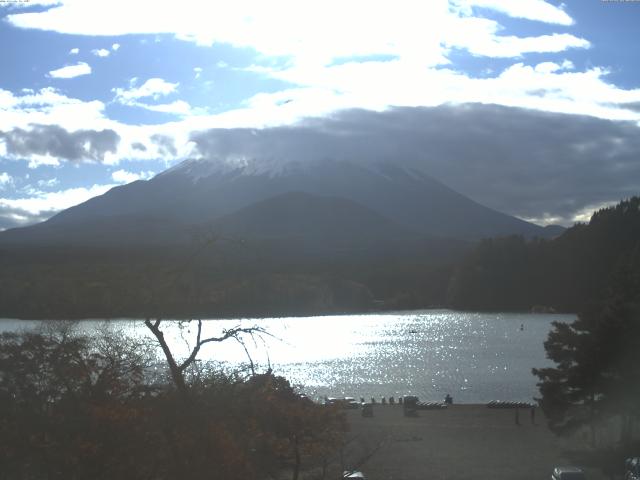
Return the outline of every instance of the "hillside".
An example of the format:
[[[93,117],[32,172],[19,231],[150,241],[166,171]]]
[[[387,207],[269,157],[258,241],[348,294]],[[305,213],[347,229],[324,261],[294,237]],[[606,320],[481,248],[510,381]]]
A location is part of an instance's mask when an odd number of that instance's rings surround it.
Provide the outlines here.
[[[138,181],[112,189],[104,194],[61,212],[42,224],[0,233],[0,243],[56,244],[73,243],[103,244],[128,246],[132,243],[183,243],[188,241],[185,230],[207,227],[224,217],[263,201],[294,192],[354,202],[362,207],[361,213],[367,209],[400,227],[422,237],[449,237],[466,240],[512,234],[545,237],[555,234],[543,228],[485,207],[454,191],[422,172],[397,167],[390,163],[365,165],[327,160],[322,162],[292,163],[276,171],[262,171],[247,167],[236,167],[205,160],[188,160],[160,174],[148,181]],[[308,225],[331,221],[325,214],[314,219],[317,209],[308,211]],[[154,234],[146,237],[141,223],[149,226]],[[285,201],[278,206],[286,208]]]
[[[530,241],[518,236],[482,241],[460,264],[451,281],[448,300],[456,308],[478,310],[527,310],[537,307],[550,307],[557,310],[574,312],[596,300],[602,295],[616,273],[625,268],[638,268],[640,255],[640,197],[633,197],[614,206],[597,211],[588,224],[577,224],[553,240],[538,240]]]
[[[478,238],[515,233],[527,237],[552,235],[556,232],[484,207],[420,172],[396,167],[391,163],[366,165],[328,160],[304,164],[292,163],[275,170],[255,169],[255,164],[236,167],[203,160],[186,161],[148,181],[133,182],[57,214],[42,224],[0,232],[0,316],[49,318],[74,317],[144,316],[150,313],[177,316],[205,316],[303,314],[366,310],[374,308],[418,308],[444,304],[452,267]]]

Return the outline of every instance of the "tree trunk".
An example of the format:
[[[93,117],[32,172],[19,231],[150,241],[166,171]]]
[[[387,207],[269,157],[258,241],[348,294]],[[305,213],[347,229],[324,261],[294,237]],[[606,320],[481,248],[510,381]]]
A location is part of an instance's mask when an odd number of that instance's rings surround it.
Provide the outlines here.
[[[149,319],[145,320],[145,324],[155,336],[162,349],[168,363],[173,382],[179,393],[185,397],[187,396],[188,390],[184,378],[183,373],[177,364],[167,343],[162,332],[159,328],[159,321],[152,323]]]
[[[298,480],[299,476],[300,467],[301,461],[298,442],[298,439],[297,435],[294,435],[294,453],[295,459],[293,475],[292,480]]]
[[[596,394],[592,393],[590,399],[590,422],[591,443],[591,447],[595,449],[596,447],[596,437],[595,414],[595,395]]]

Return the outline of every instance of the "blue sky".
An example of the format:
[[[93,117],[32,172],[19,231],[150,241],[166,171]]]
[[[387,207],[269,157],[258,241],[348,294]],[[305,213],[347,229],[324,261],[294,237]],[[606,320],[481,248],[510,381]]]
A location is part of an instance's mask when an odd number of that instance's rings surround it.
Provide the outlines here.
[[[356,108],[379,116],[396,107],[426,109],[475,103],[509,107],[491,111],[507,126],[526,112],[547,112],[567,127],[566,142],[586,159],[583,165],[567,162],[557,142],[545,144],[534,124],[516,135],[537,145],[524,151],[502,145],[503,165],[526,161],[530,176],[519,184],[513,168],[497,168],[496,162],[486,163],[486,181],[473,183],[454,173],[473,156],[473,144],[466,152],[441,146],[441,161],[450,166],[429,172],[454,188],[489,206],[540,223],[569,223],[587,219],[593,210],[634,193],[640,183],[634,128],[640,125],[640,67],[636,53],[640,2],[588,0],[448,0],[376,2],[304,1],[297,0],[216,2],[188,0],[181,2],[62,0],[35,0],[19,3],[0,3],[0,206],[0,229],[33,223],[120,184],[149,177],[184,159],[202,156],[192,140],[194,133],[211,129],[268,128],[298,124],[308,117],[325,119]],[[578,168],[581,174],[570,176],[566,171]],[[483,142],[493,142],[489,131]]]

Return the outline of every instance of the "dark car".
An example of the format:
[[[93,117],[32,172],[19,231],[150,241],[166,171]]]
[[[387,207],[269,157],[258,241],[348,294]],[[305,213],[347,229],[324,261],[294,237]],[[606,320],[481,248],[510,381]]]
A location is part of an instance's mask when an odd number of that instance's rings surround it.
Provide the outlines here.
[[[343,408],[350,409],[356,409],[360,407],[360,403],[355,400],[356,399],[352,397],[336,398],[330,397],[325,400],[325,405],[337,405]]]
[[[640,457],[632,457],[626,459],[625,464],[625,473],[624,480],[640,480]]]

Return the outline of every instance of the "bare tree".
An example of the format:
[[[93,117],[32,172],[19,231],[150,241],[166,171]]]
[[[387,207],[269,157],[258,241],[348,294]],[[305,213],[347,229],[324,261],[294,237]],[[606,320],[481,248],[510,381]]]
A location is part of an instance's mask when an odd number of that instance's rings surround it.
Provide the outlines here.
[[[147,327],[153,334],[157,340],[166,358],[174,385],[181,394],[187,396],[188,390],[184,373],[196,360],[199,352],[202,346],[209,343],[219,343],[230,339],[234,339],[238,341],[244,346],[242,339],[243,335],[269,334],[262,328],[257,326],[249,327],[243,327],[239,326],[223,330],[221,336],[202,337],[202,329],[203,323],[201,319],[197,319],[197,331],[195,343],[191,349],[189,355],[181,362],[177,361],[167,342],[164,333],[161,328],[162,320],[159,318],[155,319],[147,318],[144,322]],[[250,363],[253,364],[249,356]],[[245,347],[245,352],[248,352]]]
[[[197,332],[194,346],[192,347],[188,356],[180,362],[171,350],[161,327],[163,321],[160,315],[148,315],[144,322],[146,326],[152,333],[158,342],[165,356],[174,385],[181,394],[186,396],[188,390],[185,378],[185,372],[197,359],[198,354],[202,346],[209,343],[219,343],[231,339],[238,341],[243,348],[249,360],[251,371],[255,374],[253,362],[243,340],[243,335],[269,334],[266,330],[258,326],[248,327],[239,326],[224,330],[220,336],[202,337],[202,331],[203,323],[201,319],[197,319]],[[185,276],[205,250],[216,244],[223,242],[235,245],[244,246],[244,242],[238,239],[223,237],[209,231],[200,231],[193,236],[198,245],[192,251],[181,265],[171,269],[168,273],[170,279],[165,288],[177,285]],[[152,291],[150,302],[151,311],[154,309],[154,304],[162,293],[162,289]]]

